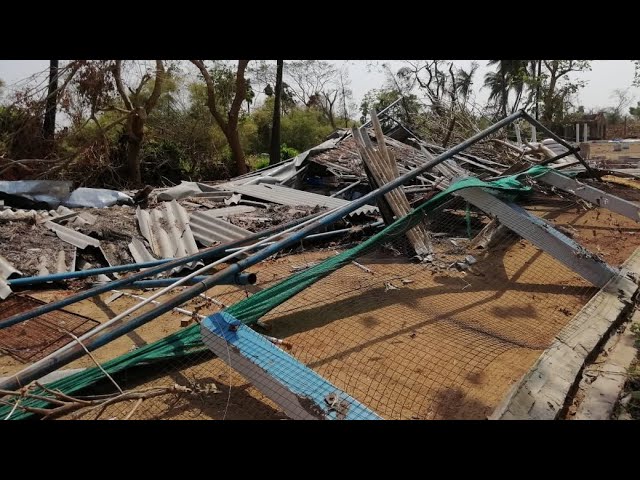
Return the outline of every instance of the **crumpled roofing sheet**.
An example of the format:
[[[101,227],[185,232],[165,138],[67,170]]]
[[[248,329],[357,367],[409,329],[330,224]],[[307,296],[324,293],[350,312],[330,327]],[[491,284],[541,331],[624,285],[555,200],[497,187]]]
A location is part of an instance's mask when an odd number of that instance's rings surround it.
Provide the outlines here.
[[[151,247],[152,252],[159,258],[180,258],[198,252],[198,248],[189,223],[189,218],[185,209],[174,200],[164,203],[163,207],[148,211],[137,208],[136,215],[140,231]],[[192,269],[196,264],[192,262],[186,266]]]
[[[331,208],[341,207],[350,203],[350,201],[286,187],[278,185],[261,184],[253,185],[246,185],[237,185],[229,187],[232,191],[263,200],[279,204],[291,206],[304,206],[313,207],[317,206]],[[363,214],[374,214],[378,211],[377,207],[369,205],[364,205],[353,212],[348,216]]]
[[[252,234],[252,232],[232,224],[217,217],[215,213],[213,214],[209,211],[200,211],[192,214],[190,218],[190,224],[195,238],[202,244],[206,246],[211,246],[218,243],[227,242],[244,238]]]

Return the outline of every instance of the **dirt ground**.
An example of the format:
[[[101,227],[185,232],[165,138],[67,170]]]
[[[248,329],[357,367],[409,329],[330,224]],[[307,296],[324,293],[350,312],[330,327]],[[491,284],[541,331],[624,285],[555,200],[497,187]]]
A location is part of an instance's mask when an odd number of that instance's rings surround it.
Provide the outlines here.
[[[614,143],[591,143],[590,148],[591,158],[598,156],[603,156],[607,159],[616,160],[620,158],[629,156],[634,157],[640,157],[640,142],[636,143],[629,143],[629,149],[624,149],[620,151],[614,151]]]
[[[269,327],[268,334],[293,343],[291,354],[383,417],[394,419],[479,419],[488,416],[513,384],[526,372],[552,340],[597,290],[585,281],[525,241],[514,239],[485,254],[476,252],[477,263],[468,271],[439,271],[428,265],[407,262],[387,251],[377,250],[357,259],[374,273],[369,273],[353,264],[338,270],[273,310],[263,318]],[[212,419],[282,419],[282,412],[221,360],[205,355],[186,364],[155,366],[117,378],[126,389],[163,385],[215,385],[220,393],[185,398],[169,396],[145,401],[131,418]],[[620,265],[640,243],[637,224],[605,210],[570,208],[564,206],[527,207],[574,234],[586,248],[602,255],[610,264]],[[332,249],[320,251],[306,251],[270,260],[251,269],[258,273],[259,285],[246,287],[218,286],[206,293],[227,306],[291,274],[293,270],[336,254]],[[179,330],[183,315],[172,312],[94,352],[100,362]],[[94,301],[85,301],[67,309],[103,321],[131,306],[136,300],[122,297],[106,305],[109,293]],[[114,405],[103,412],[89,412],[84,418],[124,418],[134,403]],[[221,306],[200,299],[182,307],[205,315],[219,310]],[[17,371],[23,366],[8,356],[0,356],[0,376]],[[58,291],[33,295],[49,301],[67,293]],[[94,363],[85,357],[68,367],[91,367]]]

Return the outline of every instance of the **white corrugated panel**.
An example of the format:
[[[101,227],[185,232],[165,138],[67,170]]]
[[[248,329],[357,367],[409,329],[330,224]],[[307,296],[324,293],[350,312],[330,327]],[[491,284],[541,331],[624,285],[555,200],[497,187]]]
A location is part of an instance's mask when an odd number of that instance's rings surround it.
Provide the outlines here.
[[[317,206],[331,208],[341,207],[350,203],[350,201],[285,187],[277,185],[257,184],[259,185],[237,185],[229,187],[232,191],[263,200],[279,204],[291,206],[304,206],[313,207]],[[353,212],[349,215],[370,214],[375,214],[378,210],[376,206],[364,205]]]
[[[198,252],[198,248],[189,224],[187,211],[174,200],[164,204],[165,208],[154,209],[150,213],[137,207],[136,216],[141,233],[150,244],[152,252],[160,258],[180,258]],[[196,264],[190,263],[186,267],[193,268]]]
[[[253,233],[240,227],[234,225],[219,218],[206,211],[196,212],[191,215],[190,222],[193,233],[196,239],[202,244],[206,246],[210,246],[218,243],[222,243],[244,238]]]

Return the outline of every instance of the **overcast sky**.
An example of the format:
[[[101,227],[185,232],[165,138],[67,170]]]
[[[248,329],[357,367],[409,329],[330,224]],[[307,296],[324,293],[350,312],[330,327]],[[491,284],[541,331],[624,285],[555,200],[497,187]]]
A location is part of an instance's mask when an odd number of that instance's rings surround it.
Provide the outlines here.
[[[578,104],[584,105],[586,109],[610,106],[613,102],[610,96],[613,90],[619,88],[625,89],[631,87],[634,74],[634,67],[632,62],[628,60],[598,60],[592,62],[592,71],[579,76],[587,82],[587,86],[580,91]],[[380,72],[380,67],[385,61],[371,61],[353,60],[349,61],[337,61],[338,64],[347,63],[349,69],[355,101],[359,105],[361,98],[368,90],[381,87],[384,81],[384,73]],[[0,77],[8,87],[33,74],[47,69],[49,60],[35,60],[15,61],[0,60]],[[477,60],[480,66],[475,78],[474,87],[477,102],[483,103],[488,95],[487,89],[481,88],[484,75],[488,70],[486,66],[487,60]],[[402,61],[395,60],[386,62],[390,64],[391,68],[395,71],[402,65]],[[472,61],[466,60],[457,60],[454,63],[467,69]],[[640,88],[631,88],[631,92],[634,96],[636,101],[640,99]]]

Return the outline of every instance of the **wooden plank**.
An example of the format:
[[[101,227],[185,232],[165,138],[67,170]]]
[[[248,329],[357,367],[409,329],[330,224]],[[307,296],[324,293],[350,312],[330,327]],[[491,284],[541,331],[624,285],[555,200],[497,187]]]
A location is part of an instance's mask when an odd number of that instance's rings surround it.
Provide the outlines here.
[[[624,216],[636,222],[640,221],[640,206],[635,203],[605,192],[582,182],[553,171],[547,173],[536,178],[536,180],[542,181],[557,188],[575,195],[593,204]]]
[[[620,274],[611,279],[562,330],[549,348],[545,350],[533,366],[510,391],[489,418],[494,419],[555,419],[562,412],[568,395],[577,381],[580,373],[586,361],[607,335],[616,328],[633,305],[633,299],[638,290],[638,285],[626,275]],[[632,271],[636,275],[640,274],[640,247],[624,263],[622,272]]]
[[[399,176],[397,163],[384,144],[384,136],[377,137],[379,150],[374,149],[368,134],[362,132],[358,129],[353,129],[353,136],[365,169],[372,185],[377,188],[391,181]],[[384,212],[387,211],[386,216],[391,212],[395,218],[402,218],[412,210],[402,188],[398,188],[384,194],[384,202],[390,208],[380,207],[385,223],[390,224],[391,220],[386,218]],[[424,225],[419,224],[405,232],[416,254],[423,256],[429,255],[432,251],[429,235]],[[374,111],[372,118],[376,127],[376,132],[382,132]]]
[[[493,217],[497,218],[499,222],[547,253],[580,275],[595,286],[601,288],[617,274],[617,270],[610,266],[596,255],[588,251],[578,243],[558,231],[549,223],[529,213],[517,205],[506,203],[480,188],[470,188],[460,190],[455,194],[461,197]]]
[[[251,384],[276,403],[290,418],[311,420],[318,419],[375,420],[382,419],[378,415],[279,348],[262,335],[243,325],[231,315],[225,312],[219,312],[201,321],[201,333],[203,341],[213,353],[246,378]]]

